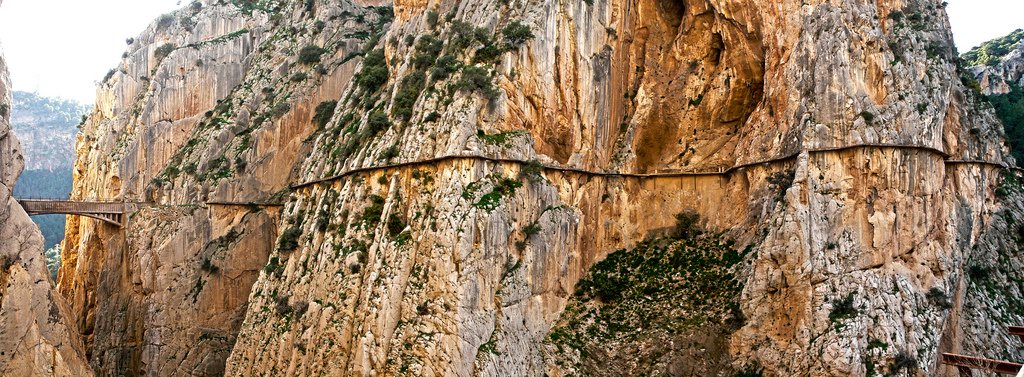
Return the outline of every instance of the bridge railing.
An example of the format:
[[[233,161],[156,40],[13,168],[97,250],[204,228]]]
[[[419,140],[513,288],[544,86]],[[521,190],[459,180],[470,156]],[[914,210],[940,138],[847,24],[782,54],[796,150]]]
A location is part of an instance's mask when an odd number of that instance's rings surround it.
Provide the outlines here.
[[[84,214],[88,213],[103,214],[120,214],[124,213],[124,204],[119,202],[83,202],[64,200],[35,200],[17,199],[26,212],[38,214],[51,213]]]
[[[77,202],[100,203],[123,203],[123,200],[113,199],[106,199],[84,198],[69,199],[68,197],[62,197],[58,198],[50,197],[18,196],[15,196],[15,200],[20,201],[28,201],[39,202],[43,201],[56,202]]]

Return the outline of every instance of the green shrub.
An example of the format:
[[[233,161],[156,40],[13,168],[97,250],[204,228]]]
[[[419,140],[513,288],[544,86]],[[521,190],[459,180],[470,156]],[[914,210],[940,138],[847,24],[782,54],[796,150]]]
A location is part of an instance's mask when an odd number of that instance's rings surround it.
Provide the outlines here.
[[[868,126],[872,126],[874,123],[875,115],[872,113],[868,111],[863,111],[860,115]]]
[[[358,86],[369,92],[373,92],[377,90],[387,82],[389,77],[389,71],[385,59],[384,50],[378,49],[367,53],[362,63],[362,70],[356,75],[355,80]]]
[[[385,200],[383,197],[376,195],[371,195],[369,198],[372,204],[364,210],[360,218],[363,225],[368,228],[376,227],[376,225],[380,223],[382,214],[384,209]]]
[[[492,39],[489,32],[485,28],[477,27],[463,21],[454,21],[450,29],[454,32],[449,41],[449,46],[452,52],[460,53],[470,46],[475,42],[483,44],[490,44]]]
[[[854,294],[850,293],[844,298],[832,301],[832,308],[829,317],[830,321],[835,325],[837,329],[842,329],[842,323],[848,319],[856,317],[860,312],[854,307]]]
[[[520,176],[527,179],[531,181],[536,181],[544,177],[542,175],[544,167],[539,161],[535,159],[531,159],[525,163],[522,167],[520,171]]]
[[[297,224],[288,228],[283,232],[278,241],[278,249],[282,252],[289,252],[298,248],[298,237],[302,235],[302,230]]]
[[[1024,161],[1024,90],[1015,82],[1010,82],[1010,92],[1005,94],[988,96],[989,101],[995,109],[997,117],[1002,121],[1004,132],[1012,154],[1017,161]]]
[[[391,127],[391,123],[388,117],[385,113],[379,111],[375,111],[369,115],[367,122],[367,130],[370,135],[375,135]]]
[[[317,63],[321,61],[321,56],[328,51],[316,45],[307,45],[299,51],[298,59],[300,63],[306,64],[310,64]]]
[[[268,264],[264,268],[264,272],[269,275],[275,275],[284,269],[284,266],[280,263],[280,259],[276,256],[269,258]]]
[[[435,10],[431,10],[427,12],[426,18],[427,22],[431,29],[435,29],[437,25],[439,20],[439,15],[437,11]]]
[[[291,108],[290,104],[286,102],[281,102],[276,104],[272,107],[270,111],[271,115],[275,117],[279,117],[283,116],[289,112]]]
[[[518,21],[511,21],[502,31],[506,43],[511,50],[519,47],[526,42],[534,38],[534,35],[529,26],[523,24]]]
[[[462,74],[458,82],[454,86],[456,90],[463,91],[476,92],[481,94],[490,99],[492,99],[498,96],[498,92],[495,88],[491,78],[489,70],[485,68],[476,66],[470,66],[463,69]]]
[[[208,258],[204,258],[202,263],[200,267],[202,269],[201,270],[214,274],[218,273],[220,270],[219,266],[214,265],[212,261]]]
[[[175,19],[174,15],[168,14],[163,14],[158,18],[157,23],[157,29],[163,29],[172,25]]]
[[[771,187],[773,187],[776,191],[775,201],[781,201],[784,197],[786,192],[792,185],[795,179],[796,170],[790,170],[788,171],[773,172],[767,179],[767,181]]]
[[[381,158],[386,161],[390,161],[398,156],[400,152],[398,144],[394,144],[387,149],[382,153]]]
[[[105,83],[109,81],[115,75],[117,71],[114,69],[110,69],[101,81],[103,83]]]
[[[904,371],[911,372],[915,371],[918,367],[918,362],[914,356],[905,351],[900,351],[894,358],[892,365],[890,366],[888,375],[895,376]]]
[[[431,80],[436,81],[440,81],[445,80],[462,68],[462,62],[452,55],[445,55],[436,60],[436,63],[431,71]]]
[[[980,265],[975,264],[970,266],[969,267],[967,273],[970,278],[973,282],[978,283],[988,280],[990,275],[990,268]]]
[[[299,82],[304,81],[308,79],[308,74],[304,72],[298,72],[291,76],[290,81],[295,82]]]
[[[542,229],[542,228],[539,223],[535,222],[533,222],[522,229],[523,234],[527,237],[538,234]]]
[[[413,108],[423,89],[425,84],[425,75],[423,71],[416,70],[403,79],[397,92],[392,107],[392,115],[398,119],[404,121],[408,121],[411,117],[413,113]]]
[[[494,63],[505,51],[501,48],[493,44],[485,44],[485,45],[477,49],[474,54],[473,61],[475,63]]]
[[[389,236],[394,239],[398,237],[405,229],[408,226],[402,217],[396,213],[391,213],[388,219],[387,227]]]
[[[175,44],[167,43],[157,48],[154,52],[154,59],[158,62],[160,62],[176,49]]]
[[[313,122],[320,128],[324,128],[333,116],[335,112],[337,105],[337,101],[331,100],[333,101],[326,101],[322,102],[316,107],[314,111]]]
[[[419,70],[425,70],[433,65],[443,48],[443,42],[432,35],[426,35],[421,37],[417,43],[416,51],[412,59],[413,66]]]
[[[473,204],[476,207],[484,210],[489,213],[501,205],[501,199],[504,197],[512,196],[518,188],[522,187],[522,183],[518,181],[507,178],[503,178],[495,184],[492,191],[482,196],[477,202]]]

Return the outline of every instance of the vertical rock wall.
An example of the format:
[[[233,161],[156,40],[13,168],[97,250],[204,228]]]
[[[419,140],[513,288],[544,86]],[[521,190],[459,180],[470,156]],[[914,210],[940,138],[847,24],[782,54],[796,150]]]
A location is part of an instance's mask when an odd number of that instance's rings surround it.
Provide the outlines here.
[[[760,371],[767,375],[867,375],[908,370],[917,375],[952,373],[937,364],[938,352],[964,350],[995,357],[1022,357],[1008,338],[991,336],[1021,319],[1019,286],[1004,284],[1023,269],[1016,259],[1021,196],[997,122],[960,81],[943,4],[932,0],[875,2],[650,0],[539,1],[443,0],[382,2],[374,1],[271,1],[204,4],[159,21],[133,43],[122,66],[106,81],[79,144],[76,197],[122,198],[140,205],[123,230],[84,220],[71,225],[60,279],[97,370],[128,369],[141,374],[567,375],[671,373],[677,354],[699,355],[694,365],[728,365],[715,372]],[[701,215],[700,228],[734,241],[728,248],[748,251],[729,272],[743,289],[731,318],[740,320],[725,352],[701,354],[684,346],[662,363],[645,366],[614,357],[582,364],[580,344],[618,345],[622,338],[564,339],[550,331],[578,295],[576,284],[610,253],[671,233],[677,214],[692,209]],[[728,319],[713,312],[683,327],[698,333]]]
[[[315,128],[310,121],[317,104],[336,98],[353,73],[366,30],[375,27],[384,13],[342,4],[312,18],[311,10],[302,5],[262,2],[194,2],[180,10],[161,17],[129,44],[124,59],[99,86],[96,107],[78,140],[73,199],[123,199],[131,209],[123,228],[85,218],[70,218],[59,280],[61,293],[69,300],[92,366],[101,374],[114,373],[168,375],[221,375],[245,313],[249,293],[277,237],[281,191],[289,186],[289,172],[305,136]],[[296,57],[307,44],[321,47],[316,62],[300,62]],[[316,35],[300,34],[300,30],[318,30]]]

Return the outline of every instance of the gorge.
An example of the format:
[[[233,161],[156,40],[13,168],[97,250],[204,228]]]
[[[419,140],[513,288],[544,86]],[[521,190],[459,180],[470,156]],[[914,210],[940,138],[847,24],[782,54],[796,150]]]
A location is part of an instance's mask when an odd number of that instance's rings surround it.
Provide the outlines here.
[[[957,370],[938,362],[943,351],[1022,361],[1024,348],[1004,329],[1024,323],[1024,257],[1024,182],[995,111],[985,98],[994,76],[960,64],[942,2],[930,0],[582,0],[203,0],[161,17],[130,42],[122,60],[105,78],[77,139],[72,201],[117,200],[128,208],[120,226],[86,217],[69,216],[58,278],[48,279],[40,235],[10,193],[24,162],[5,110],[0,115],[0,371],[2,375],[390,375],[586,376],[655,375],[785,376],[956,375]],[[0,104],[11,104],[6,76],[0,73]]]

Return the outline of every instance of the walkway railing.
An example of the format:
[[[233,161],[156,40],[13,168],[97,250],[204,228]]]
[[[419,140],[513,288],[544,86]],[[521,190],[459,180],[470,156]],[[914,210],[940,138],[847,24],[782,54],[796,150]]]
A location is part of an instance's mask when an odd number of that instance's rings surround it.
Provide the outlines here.
[[[973,376],[973,369],[989,372],[1012,375],[1019,377],[1024,376],[1024,366],[1019,363],[1010,362],[1006,361],[948,353],[941,353],[941,363],[947,365],[956,367],[961,377],[969,377]],[[1009,333],[1020,337],[1024,341],[1024,327],[1010,326]]]
[[[107,201],[74,201],[66,199],[40,199],[18,198],[16,199],[29,215],[59,214],[80,215],[95,218],[118,226],[122,226],[122,220],[125,210],[125,204],[121,202]]]
[[[868,143],[847,146],[818,148],[807,149],[778,157],[709,170],[651,173],[633,173],[600,171],[546,164],[541,164],[541,168],[545,170],[596,176],[632,178],[642,179],[664,177],[709,176],[726,176],[746,168],[767,164],[784,162],[796,159],[801,153],[806,152],[810,154],[832,153],[858,149],[897,149],[918,150],[934,154],[943,158],[945,163],[950,165],[961,164],[972,164],[992,166],[1005,169],[1020,171],[1024,170],[1001,162],[978,160],[951,160],[949,154],[941,150],[928,146],[893,144],[878,144]],[[496,163],[527,164],[534,164],[538,162],[518,159],[494,157],[474,154],[450,155],[426,159],[384,165],[355,168],[327,177],[306,182],[292,185],[291,189],[299,189],[319,184],[336,181],[357,174],[376,171],[430,165],[444,162],[462,160],[472,160]]]

